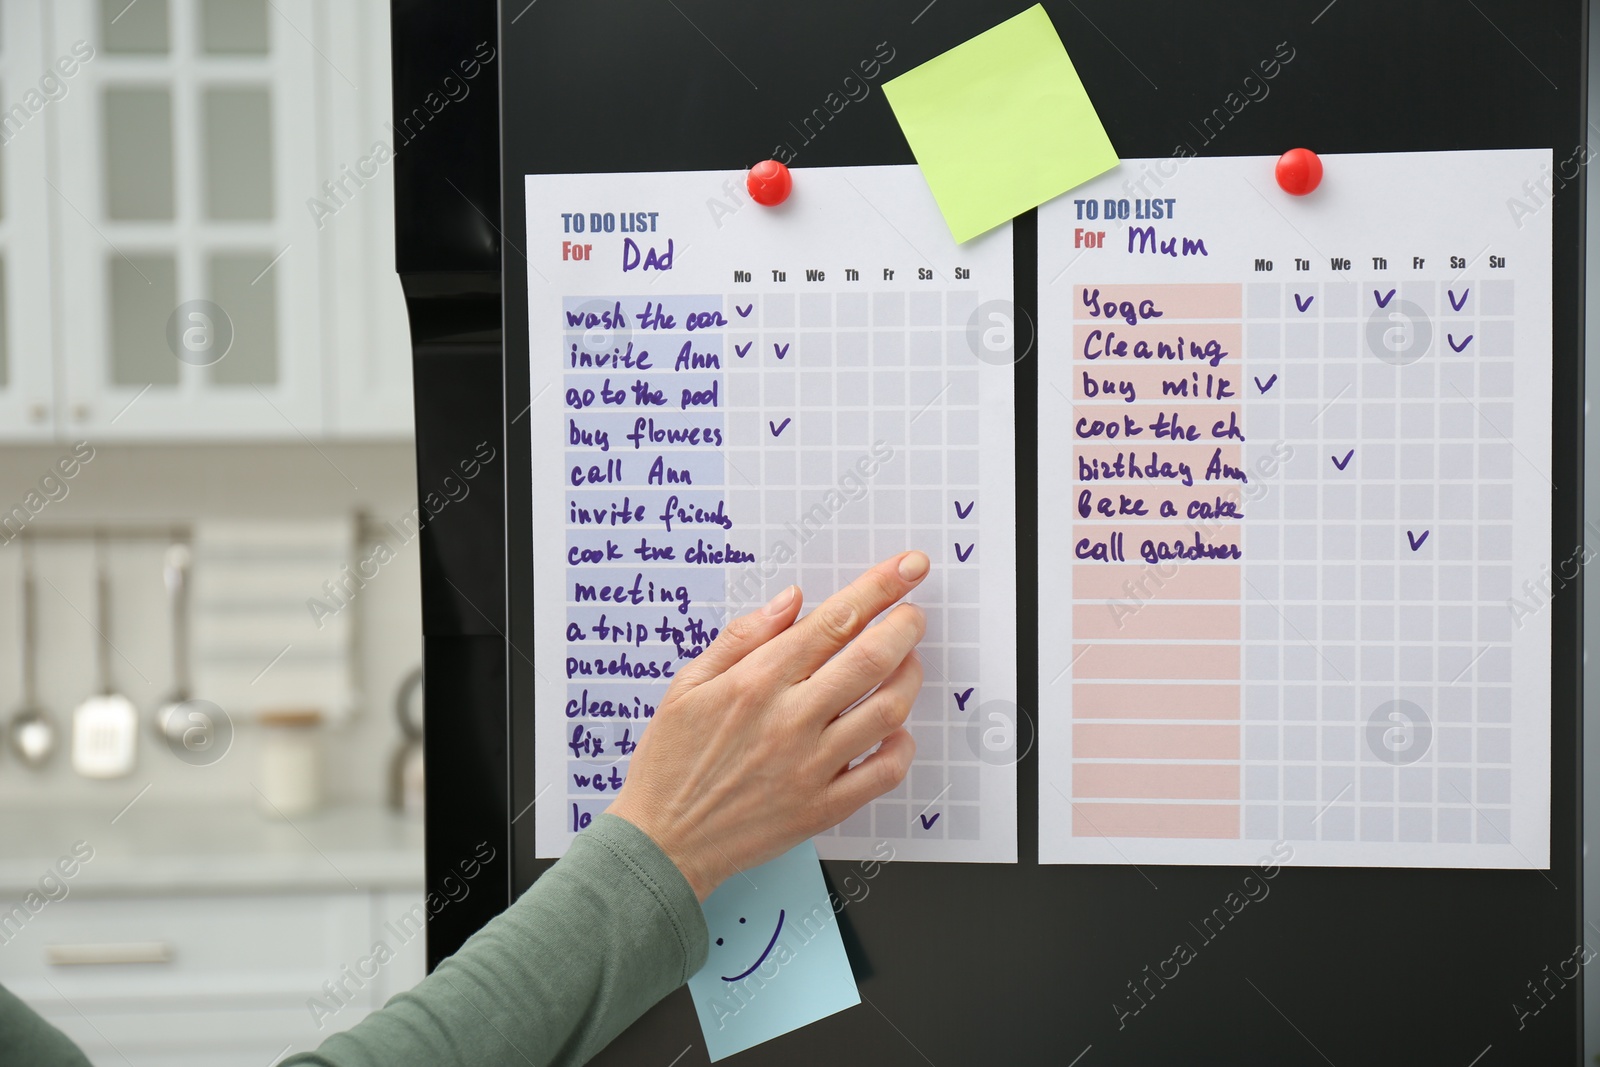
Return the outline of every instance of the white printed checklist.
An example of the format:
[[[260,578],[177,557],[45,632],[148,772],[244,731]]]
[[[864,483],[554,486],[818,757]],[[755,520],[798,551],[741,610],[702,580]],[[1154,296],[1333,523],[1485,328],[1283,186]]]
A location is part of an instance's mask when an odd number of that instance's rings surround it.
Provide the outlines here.
[[[676,672],[707,646],[726,622],[797,582],[811,607],[878,560],[913,547],[929,554],[934,571],[913,598],[926,611],[925,685],[908,722],[919,752],[906,782],[815,841],[822,858],[880,858],[886,842],[898,860],[1014,861],[1016,857],[1016,676],[1013,364],[1008,342],[1013,256],[1009,226],[957,247],[915,167],[795,170],[794,194],[778,209],[750,202],[740,172],[528,176],[526,180],[534,543],[537,854],[555,856],[610,802],[626,777],[631,753]]]

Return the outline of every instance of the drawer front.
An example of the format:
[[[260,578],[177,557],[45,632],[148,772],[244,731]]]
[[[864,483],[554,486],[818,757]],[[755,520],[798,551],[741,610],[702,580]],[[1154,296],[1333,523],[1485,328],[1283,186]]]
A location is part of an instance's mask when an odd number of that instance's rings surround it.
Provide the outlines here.
[[[367,893],[176,898],[69,899],[47,905],[0,947],[0,980],[18,996],[36,1005],[65,999],[74,1006],[127,1000],[146,1002],[174,997],[213,999],[250,998],[249,1004],[303,1005],[307,997],[325,996],[324,983],[344,984],[340,999],[365,1001],[380,969],[372,962],[372,904],[368,894]]]
[[[45,1005],[44,1016],[77,1044],[97,1067],[230,1067],[267,1067],[291,1052],[310,1051],[331,1034],[350,1028],[368,1013],[366,1008],[353,1004],[333,1016],[315,1019],[305,1008],[134,1011],[88,1009],[84,1014]]]
[[[380,892],[373,895],[374,920],[377,925],[376,938],[391,948],[393,956],[378,975],[374,1007],[380,1007],[392,997],[412,988],[426,976],[426,935],[422,925],[426,913],[422,898],[407,892]]]

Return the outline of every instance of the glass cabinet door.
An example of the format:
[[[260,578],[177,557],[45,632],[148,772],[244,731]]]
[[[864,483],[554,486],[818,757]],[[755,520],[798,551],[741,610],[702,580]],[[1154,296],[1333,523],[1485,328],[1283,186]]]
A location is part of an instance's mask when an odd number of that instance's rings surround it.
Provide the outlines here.
[[[53,272],[60,268],[50,255],[49,198],[53,195],[46,181],[50,118],[73,87],[60,71],[77,66],[70,55],[59,70],[44,45],[41,4],[8,2],[0,5],[0,210],[0,441],[48,440],[56,433],[57,411],[53,318],[50,297]]]
[[[47,50],[68,51],[83,41],[93,52],[58,107],[58,245],[64,269],[62,434],[128,439],[213,437],[298,439],[322,436],[327,431],[319,306],[322,247],[305,201],[319,185],[317,86],[334,74],[313,42],[322,32],[312,0],[67,0],[47,5]]]

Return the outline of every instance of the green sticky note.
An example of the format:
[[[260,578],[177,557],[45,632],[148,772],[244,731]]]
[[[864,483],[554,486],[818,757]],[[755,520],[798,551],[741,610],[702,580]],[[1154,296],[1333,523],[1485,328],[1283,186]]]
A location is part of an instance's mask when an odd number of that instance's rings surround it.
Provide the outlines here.
[[[1117,155],[1046,11],[1037,5],[883,85],[884,91],[956,242],[963,242],[1116,166]]]

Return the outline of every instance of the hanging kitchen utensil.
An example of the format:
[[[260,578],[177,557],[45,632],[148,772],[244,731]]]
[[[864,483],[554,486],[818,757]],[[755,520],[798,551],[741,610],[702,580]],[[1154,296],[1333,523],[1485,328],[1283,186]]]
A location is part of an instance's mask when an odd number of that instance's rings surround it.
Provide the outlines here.
[[[57,748],[57,729],[54,721],[37,697],[37,590],[32,538],[25,535],[22,548],[21,601],[22,622],[21,663],[23,698],[21,706],[13,713],[9,723],[8,734],[11,746],[18,757],[26,766],[37,768],[46,765]]]
[[[392,810],[411,815],[421,815],[423,807],[424,780],[423,741],[423,668],[419,665],[402,680],[396,696],[395,711],[402,739],[390,761],[388,803]]]
[[[188,597],[189,575],[192,556],[189,546],[178,541],[168,548],[164,557],[163,576],[168,595],[169,617],[172,654],[172,690],[158,706],[153,719],[153,726],[158,736],[170,746],[184,744],[185,734],[193,725],[181,707],[192,698],[189,669]]]
[[[116,778],[132,773],[137,745],[138,712],[132,701],[115,690],[111,670],[112,641],[110,580],[103,538],[97,535],[95,546],[96,571],[97,663],[97,681],[100,693],[79,705],[73,716],[72,761],[74,771],[87,778]]]

